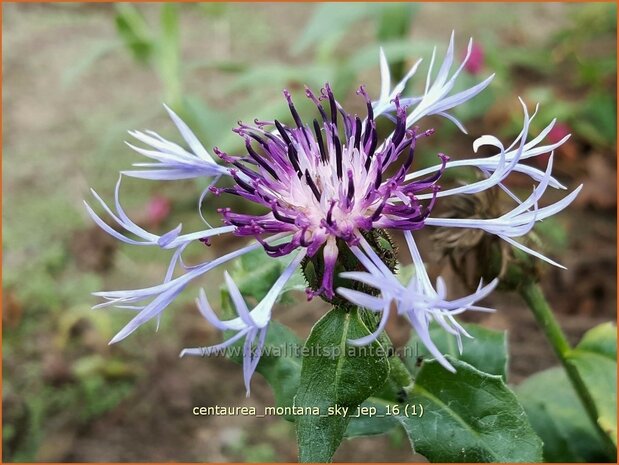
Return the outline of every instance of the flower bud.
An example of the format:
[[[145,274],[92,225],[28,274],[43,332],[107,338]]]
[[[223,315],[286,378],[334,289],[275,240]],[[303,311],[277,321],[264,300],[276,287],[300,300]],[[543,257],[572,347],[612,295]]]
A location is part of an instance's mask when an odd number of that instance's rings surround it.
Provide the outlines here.
[[[378,294],[378,290],[362,284],[339,277],[340,273],[347,271],[365,271],[364,267],[343,240],[337,238],[338,260],[333,273],[333,288],[346,287],[372,294]],[[311,296],[318,295],[325,301],[334,305],[345,306],[351,306],[350,302],[337,295],[329,299],[322,290],[323,274],[325,269],[324,262],[323,246],[314,256],[305,258],[301,264],[303,273],[310,290],[316,294],[307,293]],[[361,233],[376,253],[391,271],[395,271],[397,264],[397,249],[391,237],[385,230],[378,229]]]

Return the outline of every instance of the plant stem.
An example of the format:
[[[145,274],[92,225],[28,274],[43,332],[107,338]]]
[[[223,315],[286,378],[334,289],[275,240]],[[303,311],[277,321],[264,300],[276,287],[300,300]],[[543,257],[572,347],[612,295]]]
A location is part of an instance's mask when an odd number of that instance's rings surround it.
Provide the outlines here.
[[[599,424],[597,420],[599,416],[593,399],[577,368],[570,362],[569,357],[572,349],[544,295],[539,285],[533,281],[526,281],[518,290],[529,307],[561,362],[576,393],[584,407],[589,418],[607,446],[611,455],[616,456],[616,449],[612,441]]]

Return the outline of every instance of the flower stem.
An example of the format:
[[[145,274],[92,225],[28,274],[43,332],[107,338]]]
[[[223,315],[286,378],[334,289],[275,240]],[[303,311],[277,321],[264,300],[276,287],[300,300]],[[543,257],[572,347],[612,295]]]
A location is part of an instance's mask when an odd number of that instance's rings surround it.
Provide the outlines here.
[[[535,281],[530,280],[523,283],[518,290],[531,310],[558,358],[559,358],[574,389],[593,425],[602,438],[612,456],[616,456],[616,448],[609,437],[598,423],[598,413],[593,398],[576,367],[568,360],[572,349],[540,287]]]

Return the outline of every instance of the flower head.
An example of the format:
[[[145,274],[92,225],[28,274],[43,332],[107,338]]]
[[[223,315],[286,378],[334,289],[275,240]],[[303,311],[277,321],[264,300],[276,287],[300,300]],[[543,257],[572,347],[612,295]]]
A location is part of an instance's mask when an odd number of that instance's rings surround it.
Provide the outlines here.
[[[131,134],[152,149],[131,147],[156,162],[139,164],[144,170],[123,172],[128,176],[168,180],[208,176],[212,185],[198,197],[200,206],[208,193],[234,195],[265,209],[262,215],[229,208],[220,209],[223,225],[181,235],[182,224],[162,235],[150,233],[132,221],[119,204],[120,178],[115,191],[115,212],[92,190],[93,195],[117,226],[110,226],[86,203],[88,213],[101,228],[125,243],[174,251],[162,284],[140,289],[94,293],[105,300],[96,307],[118,306],[137,313],[110,342],[119,342],[148,321],[160,318],[163,312],[189,284],[215,268],[261,247],[273,258],[291,254],[292,260],[261,302],[251,312],[231,278],[226,274],[227,286],[239,317],[222,322],[201,292],[197,305],[204,318],[219,329],[236,333],[222,344],[205,348],[186,349],[181,355],[207,355],[244,338],[244,379],[249,393],[249,381],[258,364],[275,301],[294,271],[309,261],[318,267],[319,280],[308,280],[308,296],[319,295],[330,302],[334,297],[381,314],[380,322],[370,335],[350,343],[367,345],[383,331],[392,305],[407,319],[431,352],[448,370],[452,368],[431,340],[428,325],[433,320],[458,339],[469,336],[454,316],[467,310],[490,310],[476,304],[497,286],[496,280],[480,285],[473,294],[449,301],[443,279],[432,286],[412,233],[423,228],[459,228],[494,235],[506,243],[554,265],[559,264],[517,241],[538,222],[565,209],[578,194],[580,187],[553,204],[540,206],[547,188],[566,189],[552,174],[552,156],[545,171],[521,162],[551,152],[565,142],[569,135],[542,146],[543,140],[552,132],[555,120],[529,141],[529,127],[538,110],[530,115],[523,101],[523,130],[507,148],[497,137],[485,135],[473,141],[473,153],[485,145],[496,153],[485,157],[459,157],[454,160],[439,152],[436,165],[414,171],[415,149],[434,129],[415,126],[428,114],[447,118],[464,132],[463,124],[447,112],[474,97],[490,83],[492,75],[471,88],[452,93],[458,75],[476,55],[471,41],[464,60],[452,75],[454,46],[453,33],[444,59],[435,77],[432,72],[437,50],[432,55],[423,93],[414,97],[401,95],[409,80],[419,70],[420,59],[393,89],[386,57],[381,50],[380,65],[382,80],[379,97],[373,101],[362,85],[357,92],[365,101],[366,111],[363,117],[347,112],[337,100],[327,83],[317,96],[308,88],[305,95],[315,104],[319,117],[305,123],[295,108],[290,92],[284,92],[294,124],[256,120],[253,125],[240,124],[234,131],[244,140],[245,150],[243,154],[227,154],[214,147],[213,152],[224,164],[217,163],[182,120],[168,108],[170,115],[188,145],[188,150],[149,131]],[[501,189],[514,204],[505,213],[471,218],[434,216],[433,207],[445,197],[477,195],[490,189]],[[254,239],[248,244],[211,261],[188,266],[181,257],[188,244],[229,233]],[[379,239],[389,239],[387,230],[404,234],[416,273],[407,285],[400,283],[395,274],[395,252],[386,253]],[[439,186],[443,173],[454,168],[476,170],[479,181],[446,189]],[[528,176],[534,186],[530,195],[523,200],[503,183],[514,171]],[[379,116],[393,121],[393,131],[382,139],[376,126]],[[235,184],[217,187],[220,177],[229,176]]]
[[[332,287],[333,271],[338,255],[337,239],[350,246],[357,244],[362,232],[374,229],[390,228],[410,231],[420,229],[431,210],[434,201],[423,202],[417,197],[424,192],[436,193],[441,169],[424,179],[407,182],[405,177],[413,162],[417,139],[430,135],[432,131],[419,132],[406,127],[406,110],[396,97],[396,127],[392,135],[378,147],[378,137],[371,102],[363,87],[357,92],[366,100],[367,116],[362,120],[359,116],[347,114],[336,100],[327,83],[318,98],[307,88],[306,94],[316,105],[322,120],[314,119],[312,125],[303,123],[288,92],[284,92],[296,126],[286,126],[276,120],[272,122],[256,122],[255,126],[240,125],[236,132],[244,138],[248,156],[236,158],[216,150],[221,159],[233,165],[229,172],[237,184],[231,188],[210,188],[216,194],[225,193],[237,195],[266,207],[270,213],[259,215],[238,213],[226,208],[220,210],[224,223],[236,227],[234,234],[242,236],[252,236],[263,243],[268,254],[276,257],[304,247],[311,258],[324,246],[324,269],[322,286],[316,293],[324,293],[329,298],[335,296]],[[277,232],[291,234],[290,241],[271,247],[263,242],[263,236]],[[395,174],[386,175],[391,166],[396,166]],[[448,157],[438,154],[444,165]],[[398,205],[391,201],[395,198],[402,200]],[[321,101],[328,102],[328,109],[324,108]]]

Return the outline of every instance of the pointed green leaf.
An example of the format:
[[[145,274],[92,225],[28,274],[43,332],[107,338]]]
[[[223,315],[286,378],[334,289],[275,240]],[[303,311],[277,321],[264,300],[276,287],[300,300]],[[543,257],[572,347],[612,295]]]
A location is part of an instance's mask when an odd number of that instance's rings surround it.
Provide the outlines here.
[[[295,406],[300,407],[319,408],[321,415],[300,415],[297,420],[297,436],[299,448],[299,458],[301,462],[329,462],[341,441],[350,419],[348,415],[352,414],[360,404],[383,385],[388,377],[389,367],[385,352],[378,341],[363,347],[356,347],[347,343],[347,339],[355,339],[371,334],[362,321],[357,310],[347,311],[340,308],[334,308],[316,323],[303,348],[303,363],[299,390],[295,399]],[[336,407],[344,408],[348,411],[328,411]]]
[[[542,443],[531,427],[524,411],[513,393],[505,384],[501,376],[486,374],[466,363],[447,356],[457,371],[455,374],[447,371],[436,361],[424,362],[415,381],[415,386],[408,404],[423,406],[423,415],[406,417],[402,415],[396,417],[404,428],[415,451],[423,455],[432,462],[541,462]]]
[[[367,416],[352,420],[348,436],[376,434],[387,431],[399,423],[404,429],[414,451],[423,455],[431,462],[536,462],[541,460],[542,442],[533,430],[522,407],[511,390],[506,386],[501,377],[484,373],[465,363],[448,356],[457,370],[455,374],[448,372],[436,361],[423,362],[412,390],[405,403],[397,403],[374,396],[367,399],[363,406],[376,409],[374,416]]]
[[[294,333],[287,327],[277,322],[272,322],[269,327],[265,343],[264,353],[259,362],[257,370],[266,380],[273,390],[277,407],[293,407],[294,397],[298,389],[301,372],[301,358],[297,355],[301,354],[301,343]],[[290,421],[294,421],[294,417],[286,415],[285,418]]]
[[[383,409],[381,405],[405,401],[407,397],[407,391],[413,384],[412,377],[399,355],[389,349],[394,346],[384,331],[377,340],[388,350],[389,376],[384,385],[361,405],[361,410],[352,417],[345,433],[346,438],[384,434],[399,424],[393,416],[373,415],[371,411]],[[400,268],[400,274],[404,270],[411,267]]]
[[[345,432],[345,437],[350,438],[379,435],[384,434],[388,432],[399,424],[396,418],[391,415],[385,415],[385,406],[397,403],[397,395],[398,391],[403,392],[401,387],[390,377],[380,391],[367,399],[361,405],[361,409],[352,416]],[[376,411],[376,415],[367,412]]]
[[[506,332],[493,331],[473,324],[466,324],[465,328],[475,339],[463,338],[464,349],[462,355],[459,354],[455,338],[444,331],[441,327],[435,326],[431,327],[431,335],[438,348],[445,353],[475,366],[482,371],[490,374],[501,375],[505,381],[507,370],[507,337]],[[345,436],[350,437],[382,434],[399,423],[392,417],[375,417],[362,416],[352,419]],[[418,371],[420,362],[432,358],[416,335],[413,335],[404,350],[404,363],[409,370],[414,373]],[[403,391],[404,387],[402,382],[393,384],[388,392],[386,387],[363,404],[367,407],[380,405],[381,401],[393,402]]]
[[[386,3],[382,5],[375,16],[377,42],[382,44],[394,40],[401,40],[406,39],[409,33],[414,15],[419,8],[419,4],[401,2],[403,3]],[[405,67],[406,63],[404,59],[389,62],[392,82],[397,82],[401,80],[407,71]]]
[[[441,327],[437,325],[433,325],[430,330],[431,338],[441,352],[468,363],[484,373],[500,375],[505,382],[507,375],[508,354],[507,343],[507,333],[503,331],[496,331],[472,324],[464,324],[464,328],[473,338],[462,337],[463,347],[462,355],[459,353],[455,337],[448,333]],[[433,358],[415,333],[407,344],[405,363],[411,371],[415,372],[419,357],[426,358]]]
[[[182,87],[180,66],[180,42],[178,5],[170,3],[162,3],[160,13],[161,33],[157,44],[159,73],[164,85],[165,91],[165,97],[168,105],[180,111],[182,103]]]
[[[547,461],[558,462],[596,462],[613,461],[614,457],[609,456],[610,451],[593,425],[563,368],[556,367],[538,374],[525,381],[517,389],[518,396],[522,401],[533,425],[544,441],[544,456]],[[616,411],[616,326],[611,323],[605,323],[588,331],[580,342],[568,356],[568,362],[575,366],[590,394],[598,413],[598,423],[616,445],[617,434]]]
[[[299,53],[310,47],[324,42],[332,37],[341,37],[355,23],[369,16],[376,10],[376,6],[371,4],[363,3],[352,5],[337,3],[325,3],[317,5],[312,16],[309,20],[298,41],[293,48],[293,53]]]

